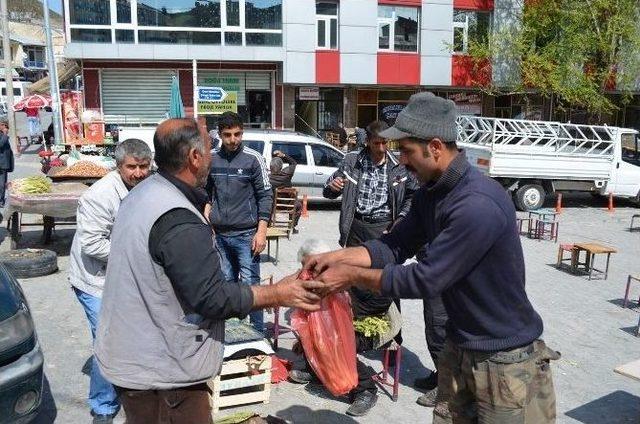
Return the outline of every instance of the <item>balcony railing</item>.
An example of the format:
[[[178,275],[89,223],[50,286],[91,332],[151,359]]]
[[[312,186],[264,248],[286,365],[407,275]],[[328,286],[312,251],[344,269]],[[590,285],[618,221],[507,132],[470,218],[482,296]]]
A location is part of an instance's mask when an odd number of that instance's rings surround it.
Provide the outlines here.
[[[46,69],[47,65],[46,61],[41,61],[25,60],[24,62],[24,66],[25,68],[36,69]]]

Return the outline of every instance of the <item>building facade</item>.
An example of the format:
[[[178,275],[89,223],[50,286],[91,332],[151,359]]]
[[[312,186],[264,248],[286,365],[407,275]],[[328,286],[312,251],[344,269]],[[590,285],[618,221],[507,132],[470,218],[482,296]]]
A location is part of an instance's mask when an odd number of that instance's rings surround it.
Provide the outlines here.
[[[504,24],[521,2],[508,0],[249,0],[64,0],[65,31],[68,42],[65,48],[65,57],[78,60],[82,67],[86,107],[101,110],[109,123],[155,124],[164,117],[168,109],[172,76],[178,77],[186,113],[205,116],[210,126],[215,123],[217,109],[198,106],[194,95],[196,87],[219,87],[234,95],[232,109],[238,111],[247,125],[257,127],[292,128],[313,134],[334,129],[342,123],[345,127],[363,126],[378,118],[392,123],[412,93],[427,89],[454,100],[462,113],[488,116],[544,118],[550,107],[534,96],[495,98],[482,93],[477,86],[498,76],[499,65],[474,66],[465,54],[469,39]]]

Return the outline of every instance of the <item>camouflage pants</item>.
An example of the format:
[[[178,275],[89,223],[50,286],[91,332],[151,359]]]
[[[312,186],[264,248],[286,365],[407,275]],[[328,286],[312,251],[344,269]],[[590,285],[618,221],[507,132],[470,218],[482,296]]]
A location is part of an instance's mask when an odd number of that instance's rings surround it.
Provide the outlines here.
[[[548,348],[542,340],[538,340],[527,346],[508,351],[492,352],[469,351],[459,348],[448,339],[440,358],[438,380],[439,398],[434,413],[434,424],[454,423],[507,424],[539,424],[554,423],[556,417],[554,389],[549,361],[560,358],[559,353]],[[440,411],[447,411],[444,402],[448,402],[450,414],[441,414]]]

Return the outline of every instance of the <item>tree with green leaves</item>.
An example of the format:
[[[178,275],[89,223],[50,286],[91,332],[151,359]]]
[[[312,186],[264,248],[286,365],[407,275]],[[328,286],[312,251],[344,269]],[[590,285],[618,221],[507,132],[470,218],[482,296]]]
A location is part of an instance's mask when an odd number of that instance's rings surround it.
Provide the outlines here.
[[[555,96],[559,103],[583,108],[592,113],[606,113],[617,109],[608,95],[614,89],[623,93],[623,100],[628,98],[637,88],[640,71],[640,0],[525,0],[523,8],[516,9],[512,16],[496,13],[493,30],[486,37],[470,40],[468,53],[479,66],[490,58],[494,65],[494,77],[492,83],[484,89],[494,94],[505,93],[522,93],[536,91],[546,97]]]

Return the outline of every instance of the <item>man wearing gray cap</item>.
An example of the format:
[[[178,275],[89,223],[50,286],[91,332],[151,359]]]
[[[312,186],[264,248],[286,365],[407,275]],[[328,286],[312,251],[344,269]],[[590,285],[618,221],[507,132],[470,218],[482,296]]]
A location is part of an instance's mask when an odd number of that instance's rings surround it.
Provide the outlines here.
[[[399,140],[402,163],[424,184],[414,196],[410,212],[390,233],[360,246],[305,258],[305,269],[312,271],[316,279],[325,283],[324,294],[340,291],[356,285],[393,297],[430,299],[441,294],[448,317],[446,346],[439,360],[438,401],[434,410],[434,423],[521,423],[525,422],[546,423],[555,422],[555,398],[549,361],[560,356],[539,339],[543,330],[542,320],[530,303],[525,290],[524,260],[512,201],[502,187],[469,164],[464,153],[456,150],[456,113],[454,103],[425,92],[413,95],[393,126],[379,136]],[[425,253],[414,263],[404,266],[404,262],[424,246]]]

